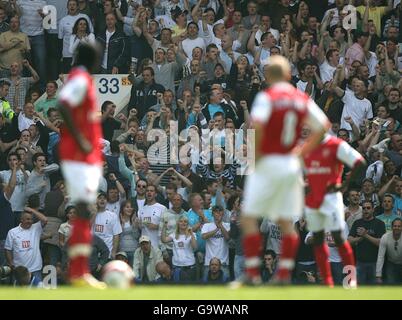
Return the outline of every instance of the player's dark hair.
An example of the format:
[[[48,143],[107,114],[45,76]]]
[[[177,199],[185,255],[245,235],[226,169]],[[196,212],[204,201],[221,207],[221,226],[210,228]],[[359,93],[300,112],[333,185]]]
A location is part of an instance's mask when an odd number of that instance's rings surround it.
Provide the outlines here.
[[[95,71],[100,61],[101,53],[99,46],[90,44],[85,42],[81,42],[78,46],[75,52],[74,59],[74,66],[83,66],[91,73]]]

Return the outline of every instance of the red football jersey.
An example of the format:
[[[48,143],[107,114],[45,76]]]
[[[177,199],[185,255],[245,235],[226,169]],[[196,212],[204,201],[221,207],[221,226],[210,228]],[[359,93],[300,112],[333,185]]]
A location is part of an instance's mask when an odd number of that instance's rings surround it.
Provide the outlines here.
[[[103,157],[100,142],[102,136],[102,132],[100,118],[98,111],[96,97],[96,89],[91,76],[84,68],[76,67],[70,73],[66,84],[62,89],[59,95],[60,102],[70,108],[72,119],[78,130],[89,141],[93,147],[92,151],[87,154],[83,153],[74,139],[70,131],[64,125],[61,129],[61,139],[59,151],[60,159],[84,162],[88,164],[98,164],[102,163]]]
[[[338,138],[327,135],[322,142],[316,149],[306,156],[304,160],[305,164],[308,183],[310,190],[306,197],[306,205],[310,208],[316,209],[320,207],[329,186],[340,185],[342,181],[343,165],[344,163],[352,169],[358,161],[364,160],[360,153],[353,148],[346,142]]]
[[[274,85],[265,91],[258,94],[253,104],[251,115],[253,122],[263,123],[263,135],[261,141],[261,145],[257,146],[261,154],[288,154],[296,145],[301,136],[301,131],[304,121],[308,123],[313,131],[323,128],[327,120],[325,115],[314,102],[303,92],[292,86],[291,84],[283,82]]]

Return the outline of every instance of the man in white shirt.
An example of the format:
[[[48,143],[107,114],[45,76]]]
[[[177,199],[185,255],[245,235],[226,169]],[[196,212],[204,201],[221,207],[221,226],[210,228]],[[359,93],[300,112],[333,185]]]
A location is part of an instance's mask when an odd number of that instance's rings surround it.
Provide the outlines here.
[[[158,249],[160,242],[159,227],[162,214],[168,208],[156,202],[156,187],[153,185],[148,185],[146,189],[146,203],[142,209],[138,213],[138,217],[140,221],[140,227],[142,231],[142,236],[146,235],[150,238],[152,246]]]
[[[25,211],[21,217],[21,221],[20,225],[12,229],[8,232],[5,244],[7,264],[13,269],[19,266],[25,266],[33,275],[39,279],[41,279],[42,261],[40,249],[40,238],[42,233],[42,229],[47,223],[47,218],[39,212],[30,208],[25,208]],[[40,221],[33,223],[33,215]]]
[[[120,234],[122,233],[122,228],[118,216],[112,212],[106,210],[107,198],[105,193],[101,192],[98,196],[96,205],[97,207],[97,211],[92,227],[93,233],[103,240],[109,250],[110,254],[110,258],[114,259],[119,247]]]
[[[91,20],[86,14],[82,14],[78,12],[78,0],[69,0],[67,4],[68,11],[68,15],[62,18],[59,25],[58,34],[59,39],[63,40],[63,49],[62,53],[63,61],[63,72],[67,73],[70,70],[72,62],[72,54],[70,51],[70,38],[72,34],[74,25],[79,18],[85,18],[89,27],[91,32],[94,32],[93,26]]]
[[[357,79],[353,87],[353,92],[346,91],[338,87],[334,80],[333,89],[335,94],[342,98],[342,102],[344,102],[344,106],[341,119],[341,124],[340,128],[345,129],[351,132],[352,128],[350,124],[344,119],[350,117],[351,117],[355,125],[358,127],[363,124],[364,120],[373,118],[372,104],[369,100],[365,98],[367,89],[363,81]],[[338,67],[343,68],[343,65]]]
[[[223,220],[224,209],[220,206],[214,206],[212,209],[214,220],[213,222],[204,224],[201,231],[202,239],[206,240],[206,252],[204,264],[204,274],[208,272],[210,260],[215,257],[219,258],[222,264],[222,270],[226,276],[229,276],[229,256],[228,241],[230,237],[229,233],[230,229],[230,223],[224,223]]]
[[[325,83],[333,79],[334,78],[334,74],[338,65],[340,61],[339,50],[334,49],[330,49],[326,54],[326,59],[321,63],[319,67],[320,69],[320,73],[322,82]]]
[[[43,19],[45,16],[43,9],[47,4],[47,2],[43,0],[17,0],[17,6],[20,12],[21,21],[20,19],[20,26],[21,32],[25,33],[29,37],[34,68],[38,72],[40,79],[40,84],[43,89],[45,87],[46,71],[46,51],[43,24]]]
[[[20,223],[19,222],[19,214],[24,210],[25,200],[26,199],[25,194],[26,185],[29,175],[29,171],[26,171],[24,167],[21,164],[21,160],[18,154],[11,151],[8,156],[8,164],[10,168],[17,167],[16,180],[16,186],[14,191],[9,201],[11,204],[12,209],[16,216],[16,224]],[[0,177],[2,181],[9,182],[12,174],[12,169],[4,171],[0,171]]]
[[[261,37],[264,33],[269,32],[273,35],[277,42],[278,41],[280,40],[280,34],[278,30],[271,27],[271,20],[270,16],[266,15],[262,15],[261,18],[261,23],[259,28],[255,35],[255,40],[257,41],[258,45],[260,45],[261,39]]]
[[[110,181],[116,185],[114,185],[110,186],[107,190],[107,199],[108,201],[106,206],[106,210],[110,211],[116,214],[116,216],[119,216],[120,212],[121,203],[126,200],[126,194],[124,188],[120,182],[118,180],[115,174],[111,173],[109,176]]]
[[[205,52],[206,47],[205,40],[199,36],[199,28],[197,24],[193,22],[190,22],[187,26],[187,35],[188,35],[186,39],[182,41],[182,48],[188,59],[192,60],[192,52],[195,47],[199,47],[200,48]]]

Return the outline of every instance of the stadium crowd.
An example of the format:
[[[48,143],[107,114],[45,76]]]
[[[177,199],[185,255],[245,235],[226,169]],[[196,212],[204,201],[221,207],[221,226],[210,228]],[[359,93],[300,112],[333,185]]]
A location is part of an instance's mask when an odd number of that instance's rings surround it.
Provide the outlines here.
[[[251,166],[246,157],[248,149],[247,129],[252,129],[249,113],[255,95],[265,87],[264,70],[272,55],[283,55],[292,63],[293,85],[310,95],[333,123],[329,134],[346,141],[363,155],[369,164],[365,174],[343,187],[345,210],[345,234],[356,252],[358,284],[402,284],[402,80],[402,54],[400,26],[402,7],[399,0],[295,0],[120,0],[0,0],[0,277],[3,285],[13,282],[39,284],[45,264],[55,266],[62,284],[66,270],[66,248],[76,210],[67,193],[59,167],[58,150],[62,123],[56,107],[59,84],[71,68],[74,50],[80,42],[98,42],[104,52],[98,74],[129,74],[132,87],[129,105],[117,114],[114,101],[106,101],[100,106],[103,132],[104,174],[92,218],[93,249],[90,261],[93,275],[100,277],[103,264],[112,259],[124,260],[133,267],[137,283],[192,282],[223,283],[241,276],[244,262],[239,224],[244,181]],[[318,283],[319,279],[312,249],[312,236],[303,218],[295,222],[295,227],[302,239],[294,275],[294,283]],[[264,281],[269,283],[280,257],[281,230],[274,223],[264,218],[259,229],[266,239],[261,274]],[[335,282],[341,285],[343,277],[340,257],[329,234],[326,239],[331,249],[330,261]],[[57,7],[57,29],[43,30],[43,19],[48,19],[45,4]],[[357,29],[347,28],[348,13],[342,9],[349,4],[356,6]],[[213,142],[213,148],[201,149],[199,143],[188,143],[193,133],[203,137],[202,142]],[[162,129],[168,136],[155,150],[153,129]],[[172,161],[178,153],[186,155],[192,160],[185,163]],[[173,145],[174,128],[182,133],[177,145]],[[309,127],[304,127],[303,136],[308,137]],[[344,181],[350,172],[345,168]]]

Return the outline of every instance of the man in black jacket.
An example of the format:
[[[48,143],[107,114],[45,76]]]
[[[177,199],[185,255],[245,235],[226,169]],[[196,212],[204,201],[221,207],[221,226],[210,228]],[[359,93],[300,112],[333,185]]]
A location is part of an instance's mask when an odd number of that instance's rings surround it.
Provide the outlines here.
[[[106,15],[106,30],[97,37],[97,41],[101,44],[104,53],[102,62],[101,63],[101,69],[102,73],[113,74],[118,74],[127,73],[128,69],[128,47],[126,43],[126,38],[123,32],[116,28],[117,19],[113,13],[111,13]]]
[[[143,80],[137,85],[133,84],[131,91],[131,95],[128,110],[129,111],[133,108],[137,110],[137,118],[142,119],[152,106],[157,105],[157,93],[162,93],[166,90],[162,85],[155,83],[154,76],[155,76],[154,71],[151,67],[144,67],[142,74]]]

